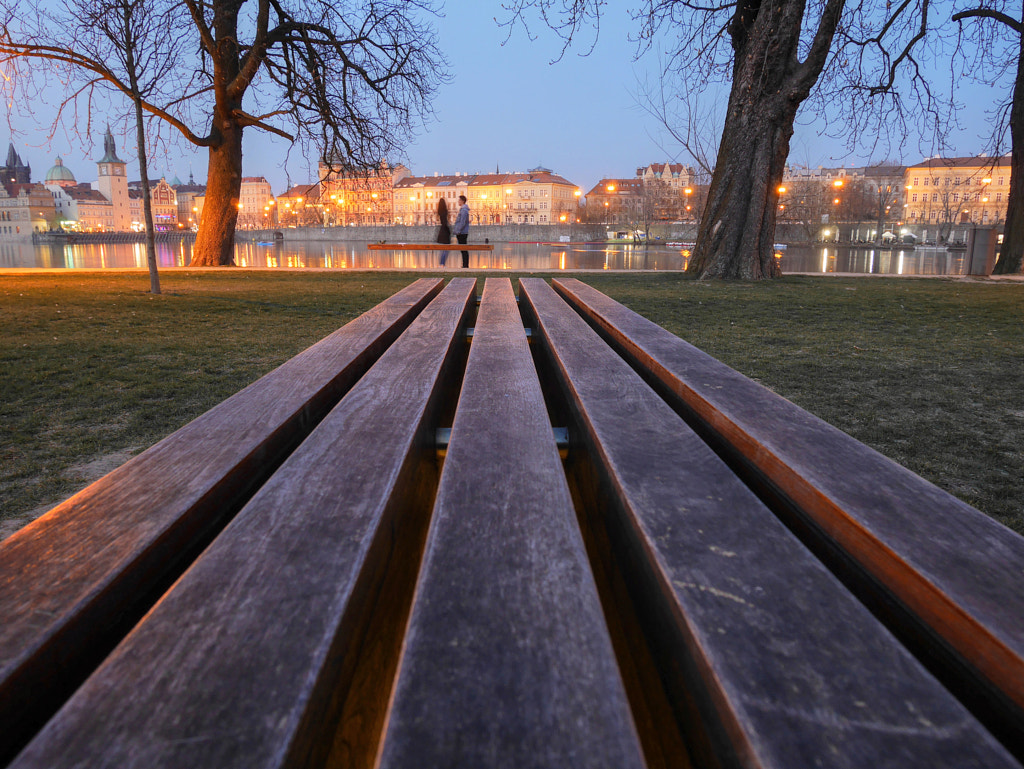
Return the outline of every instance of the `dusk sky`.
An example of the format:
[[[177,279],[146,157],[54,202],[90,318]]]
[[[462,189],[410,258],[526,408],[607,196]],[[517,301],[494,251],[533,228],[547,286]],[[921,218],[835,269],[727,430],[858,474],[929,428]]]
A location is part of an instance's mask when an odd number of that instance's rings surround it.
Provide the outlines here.
[[[392,160],[406,163],[416,175],[463,172],[525,171],[542,164],[587,191],[603,176],[632,177],[638,166],[665,161],[693,163],[678,145],[673,144],[660,123],[637,106],[637,81],[655,73],[658,65],[651,57],[634,62],[635,45],[627,37],[635,28],[622,3],[611,3],[596,46],[586,57],[579,54],[589,48],[593,35],[585,37],[557,63],[561,42],[538,22],[532,30],[539,38],[531,42],[521,28],[514,30],[507,44],[508,30],[498,26],[493,17],[501,12],[500,3],[471,0],[447,0],[445,16],[437,21],[441,48],[449,59],[453,81],[442,88],[434,102],[435,115],[407,151],[407,157]],[[317,165],[307,163],[294,152],[285,169],[286,142],[250,129],[246,132],[244,171],[246,176],[265,176],[278,194],[290,184],[315,182]],[[95,160],[102,154],[102,134],[91,149],[72,144],[61,134],[47,147],[44,133],[20,122],[32,133],[14,139],[15,148],[32,167],[33,177],[41,180],[59,153],[80,182],[96,180]],[[799,126],[791,146],[790,163],[833,166],[884,160],[860,155],[848,155],[840,142],[818,137],[813,126]],[[182,143],[170,153],[151,158],[151,176],[188,179],[190,164],[198,183],[206,181],[206,155]],[[992,106],[982,101],[960,135],[958,153],[975,154],[983,149],[984,111]],[[118,136],[119,155],[130,163],[129,176],[135,178],[133,140]],[[922,159],[913,141],[902,160],[909,165]],[[53,119],[43,108],[36,108],[41,119]]]

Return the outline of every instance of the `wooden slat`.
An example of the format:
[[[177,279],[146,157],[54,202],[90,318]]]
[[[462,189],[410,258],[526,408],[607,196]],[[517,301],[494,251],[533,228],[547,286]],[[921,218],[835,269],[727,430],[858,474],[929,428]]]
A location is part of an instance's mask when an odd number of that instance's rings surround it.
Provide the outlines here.
[[[534,340],[550,358],[575,412],[598,474],[603,476],[599,494],[608,500],[603,521],[684,731],[704,754],[703,759],[724,765],[794,769],[802,767],[1018,767],[1010,755],[875,619],[642,380],[540,279],[521,281],[526,315],[537,318]]]
[[[0,544],[0,758],[9,758],[59,705],[227,520],[410,322],[443,285],[439,279],[419,280],[82,491]]]
[[[792,526],[832,555],[884,612],[894,612],[893,624],[905,626],[909,641],[936,666],[940,676],[1009,744],[1024,744],[1024,539],[992,519],[821,420],[728,367],[578,280],[563,280],[554,285],[641,370],[660,383],[662,392],[732,454],[793,517]]]
[[[494,247],[492,244],[460,244],[456,243],[447,245],[435,243],[371,243],[366,246],[370,250],[418,250],[459,251],[466,250],[493,251]]]
[[[380,764],[385,769],[412,767],[642,767],[643,759],[625,695],[512,288],[509,279],[487,279],[445,463]]]
[[[187,572],[15,760],[11,767],[90,767],[220,769],[323,765],[345,712],[353,719],[364,721],[376,706],[383,710],[391,680],[385,664],[368,690],[385,702],[346,703],[357,659],[383,641],[367,637],[366,628],[379,613],[395,612],[403,600],[383,587],[393,570],[411,567],[408,590],[412,588],[426,521],[433,489],[417,480],[425,464],[433,465],[431,414],[448,368],[466,346],[462,335],[474,298],[474,279],[453,280],[285,462]]]

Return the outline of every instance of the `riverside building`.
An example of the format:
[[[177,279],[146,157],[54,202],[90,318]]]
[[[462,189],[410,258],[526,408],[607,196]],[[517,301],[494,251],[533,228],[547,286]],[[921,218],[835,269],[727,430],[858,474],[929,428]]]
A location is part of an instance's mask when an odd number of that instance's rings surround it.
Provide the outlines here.
[[[547,225],[575,221],[580,192],[577,186],[549,169],[539,167],[524,173],[513,173],[436,175],[424,177],[408,176],[396,183],[394,190],[394,219],[396,224],[417,225],[436,225],[437,200],[444,197],[453,219],[458,209],[458,197],[465,194],[470,210],[470,222],[475,225],[502,224],[524,224]]]
[[[991,225],[1004,223],[1006,216],[1010,183],[1010,155],[999,157],[986,156],[947,158],[934,157],[907,168],[904,177],[906,192],[906,222],[912,225],[936,225],[970,223],[978,225]]]

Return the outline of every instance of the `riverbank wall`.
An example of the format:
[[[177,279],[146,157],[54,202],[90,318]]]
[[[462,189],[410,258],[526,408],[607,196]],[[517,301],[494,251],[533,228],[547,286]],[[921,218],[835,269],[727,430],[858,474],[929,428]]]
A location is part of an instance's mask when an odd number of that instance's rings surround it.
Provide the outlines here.
[[[434,241],[437,229],[433,226],[415,226],[392,225],[388,226],[345,226],[278,228],[274,230],[238,230],[235,235],[235,242],[267,242],[275,240],[275,233],[281,233],[284,242],[351,242],[372,243],[383,242],[429,243]],[[549,226],[527,225],[471,225],[469,241],[473,243],[558,242],[604,242],[607,238],[608,228],[604,225],[575,224]]]

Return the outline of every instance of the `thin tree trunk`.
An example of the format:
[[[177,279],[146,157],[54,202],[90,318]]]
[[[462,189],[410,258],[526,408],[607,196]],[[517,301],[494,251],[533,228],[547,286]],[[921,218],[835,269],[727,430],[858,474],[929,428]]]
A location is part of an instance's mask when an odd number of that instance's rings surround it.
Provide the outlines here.
[[[1018,56],[1018,65],[1010,116],[1011,153],[1010,174],[1010,187],[1004,237],[999,258],[993,270],[993,274],[1014,274],[1020,272],[1024,258],[1024,35],[1021,35]]]
[[[155,229],[153,221],[148,172],[148,163],[145,144],[145,127],[143,115],[142,100],[139,87],[135,56],[135,43],[132,19],[134,7],[128,3],[122,7],[124,27],[124,47],[132,97],[135,109],[137,145],[143,197],[144,218],[146,230],[146,239],[147,261],[150,278],[150,290],[152,294],[160,294],[161,290],[155,250]]]
[[[229,266],[234,264],[234,234],[237,223],[241,181],[242,157],[242,128],[227,118],[221,122],[220,142],[209,150],[208,184],[198,232],[192,255],[191,266]]]
[[[155,247],[155,228],[153,220],[152,206],[145,141],[143,114],[141,100],[136,97],[135,106],[139,163],[142,186],[144,217],[146,232],[146,243],[147,261],[150,278],[151,293],[160,295],[161,291]]]

